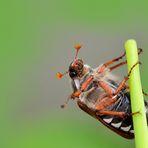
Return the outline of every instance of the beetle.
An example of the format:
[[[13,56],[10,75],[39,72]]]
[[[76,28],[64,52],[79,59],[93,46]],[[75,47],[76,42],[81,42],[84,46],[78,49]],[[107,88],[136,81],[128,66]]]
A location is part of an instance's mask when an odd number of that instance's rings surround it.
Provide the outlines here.
[[[68,97],[68,100],[60,107],[64,108],[67,104],[70,99],[76,100],[78,105],[82,110],[98,120],[111,130],[123,137],[129,139],[134,139],[134,131],[133,126],[132,115],[137,113],[132,113],[131,108],[129,87],[126,83],[128,80],[132,71],[137,64],[142,64],[139,62],[135,63],[129,72],[120,83],[117,79],[116,76],[112,74],[113,70],[127,63],[126,60],[118,63],[117,62],[125,57],[125,52],[120,56],[111,60],[110,60],[94,69],[88,65],[83,63],[83,60],[78,58],[78,53],[82,45],[78,44],[74,47],[76,50],[76,54],[74,59],[70,65],[68,71],[63,74],[59,72],[57,74],[57,78],[62,78],[65,74],[69,74],[71,80],[71,84],[73,89],[73,93]],[[146,111],[147,121],[148,119],[148,101],[144,100]],[[140,54],[143,50],[140,48],[138,48],[138,54]],[[110,66],[115,63],[117,64]],[[146,95],[148,94],[143,93]]]

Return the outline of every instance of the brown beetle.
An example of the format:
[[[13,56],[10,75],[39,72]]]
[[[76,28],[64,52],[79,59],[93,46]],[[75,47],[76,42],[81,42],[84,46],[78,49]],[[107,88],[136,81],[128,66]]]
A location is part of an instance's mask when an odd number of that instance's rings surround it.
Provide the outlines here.
[[[111,72],[113,70],[127,63],[127,61],[120,62],[114,65],[115,66],[109,66],[117,62],[122,59],[125,55],[125,53],[120,56],[105,63],[94,69],[87,65],[83,63],[82,59],[77,58],[78,52],[81,47],[80,43],[75,46],[76,51],[76,55],[72,63],[70,64],[69,69],[66,73],[62,74],[61,73],[57,73],[57,77],[60,78],[65,74],[69,74],[69,75],[71,79],[71,84],[73,89],[73,93],[68,97],[68,99],[62,107],[66,106],[69,99],[71,99],[76,100],[78,105],[81,109],[101,122],[106,126],[118,134],[125,138],[130,139],[134,138],[134,133],[133,126],[131,109],[130,98],[129,88],[127,84],[126,85],[127,80],[128,80],[133,68],[138,64],[140,64],[140,62],[135,63],[131,69],[126,77],[120,82],[117,79]],[[146,115],[148,120],[148,102],[145,101]],[[139,50],[138,48],[139,54],[143,51],[140,47]]]

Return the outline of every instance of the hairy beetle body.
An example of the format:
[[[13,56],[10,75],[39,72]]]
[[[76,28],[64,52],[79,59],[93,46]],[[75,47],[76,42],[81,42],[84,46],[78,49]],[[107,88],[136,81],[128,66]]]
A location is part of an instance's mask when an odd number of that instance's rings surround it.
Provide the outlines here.
[[[69,96],[67,101],[62,107],[66,106],[69,99],[73,99],[78,101],[77,102],[78,106],[84,111],[95,118],[101,122],[106,126],[118,134],[125,138],[130,139],[134,138],[134,132],[132,119],[132,115],[138,113],[138,110],[136,113],[132,113],[131,111],[130,94],[128,85],[126,83],[134,67],[138,64],[140,64],[140,62],[135,63],[131,69],[126,77],[121,81],[118,80],[116,76],[111,73],[111,71],[127,63],[127,61],[124,61],[110,67],[112,64],[122,59],[125,55],[125,53],[122,55],[114,59],[110,60],[105,63],[94,69],[87,65],[83,64],[82,60],[77,58],[78,52],[81,47],[80,45],[76,45],[75,48],[77,52],[75,58],[71,64],[70,63],[69,69],[66,73],[62,74],[61,73],[57,73],[57,77],[60,78],[64,75],[68,73],[71,79],[71,84],[73,89],[73,93]],[[148,121],[148,103],[145,99],[145,106],[147,119]],[[139,55],[142,51],[143,50],[139,48]]]

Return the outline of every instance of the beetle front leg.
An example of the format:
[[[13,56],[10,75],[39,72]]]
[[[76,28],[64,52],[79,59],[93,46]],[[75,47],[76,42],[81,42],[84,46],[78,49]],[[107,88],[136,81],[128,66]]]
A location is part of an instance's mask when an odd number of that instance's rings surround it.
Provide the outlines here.
[[[90,84],[94,79],[94,78],[91,74],[91,76],[88,77],[90,78],[86,78],[88,79],[84,81],[80,89],[82,90],[80,91],[85,91],[85,90]]]
[[[74,99],[79,97],[81,94],[82,93],[81,90],[78,90],[74,92],[70,95],[70,98],[74,100]]]
[[[73,100],[77,98],[81,95],[81,92],[82,91],[78,90],[69,95],[67,99],[64,104],[61,105],[61,108],[65,108],[67,105],[69,100],[73,99]]]
[[[78,90],[72,94],[72,97],[79,97],[81,93],[81,92],[85,91],[90,84],[94,79],[93,76],[89,76],[82,84],[80,90]]]
[[[82,91],[78,90],[69,95],[67,99],[64,104],[61,105],[61,108],[65,108],[67,105],[69,100],[73,99],[73,100],[77,98],[81,95],[81,92]]]
[[[79,98],[79,97],[83,91],[87,90],[86,89],[90,84],[93,80],[94,79],[93,76],[91,76],[84,82],[83,83],[80,89],[75,91],[70,95],[69,96],[68,98],[62,106],[61,104],[61,108],[65,108],[66,107],[69,100],[71,99],[75,100],[73,99]]]
[[[90,76],[86,79],[88,80],[85,80],[82,84],[80,89],[78,90],[77,90],[70,95],[72,99],[74,99],[80,96],[83,91],[85,91],[90,84],[93,80],[94,79],[93,76]]]

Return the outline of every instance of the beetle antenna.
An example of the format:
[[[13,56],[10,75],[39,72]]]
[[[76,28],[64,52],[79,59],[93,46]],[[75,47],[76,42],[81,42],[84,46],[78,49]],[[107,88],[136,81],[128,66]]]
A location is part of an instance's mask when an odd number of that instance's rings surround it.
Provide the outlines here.
[[[56,74],[56,78],[58,79],[61,79],[64,75],[68,74],[68,71],[67,71],[64,73],[57,72]]]
[[[78,53],[80,49],[82,46],[81,44],[77,44],[73,47],[76,49],[76,54],[74,59],[77,59]]]

